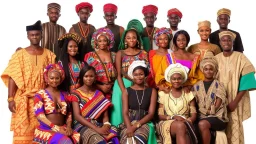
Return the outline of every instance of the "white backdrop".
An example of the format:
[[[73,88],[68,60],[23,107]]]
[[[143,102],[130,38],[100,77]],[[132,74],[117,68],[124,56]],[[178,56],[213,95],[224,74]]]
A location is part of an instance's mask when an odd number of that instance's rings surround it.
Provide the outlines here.
[[[231,9],[231,23],[229,24],[229,28],[239,32],[242,38],[245,50],[244,54],[250,59],[252,63],[256,66],[256,59],[254,51],[255,43],[254,38],[256,22],[253,14],[256,14],[256,10],[251,1],[244,3],[240,1],[238,2],[234,0],[214,0],[216,1],[208,0],[181,0],[177,1],[163,0],[144,0],[146,1],[138,0],[88,0],[93,6],[93,11],[89,19],[89,23],[94,25],[97,28],[107,25],[103,17],[103,5],[110,2],[115,4],[118,6],[118,10],[116,24],[123,26],[125,28],[129,20],[136,18],[140,20],[145,25],[141,11],[144,5],[153,4],[159,7],[157,19],[155,26],[160,27],[169,27],[167,20],[167,11],[172,8],[178,8],[183,13],[183,17],[179,26],[179,28],[187,30],[191,37],[191,41],[189,45],[199,42],[200,38],[197,32],[197,25],[198,21],[207,20],[211,21],[212,25],[212,30],[214,31],[218,29],[218,25],[216,21],[217,15],[217,11],[222,8],[227,8]],[[75,5],[83,1],[80,0],[65,1],[63,0],[17,0],[9,0],[0,3],[0,14],[1,18],[0,33],[1,48],[0,57],[0,75],[7,65],[10,58],[17,47],[25,47],[29,45],[29,41],[27,39],[26,30],[26,26],[33,24],[38,20],[44,22],[48,22],[47,11],[47,3],[56,2],[61,5],[61,16],[58,23],[65,27],[68,32],[73,23],[77,23],[79,19],[75,11]],[[8,144],[12,143],[12,134],[9,129],[11,114],[8,109],[7,96],[7,89],[0,79],[0,98],[1,96],[0,105],[0,140]],[[245,144],[253,144],[255,134],[254,133],[256,126],[255,121],[256,123],[256,91],[250,92],[251,98],[252,117],[244,122],[245,136]]]

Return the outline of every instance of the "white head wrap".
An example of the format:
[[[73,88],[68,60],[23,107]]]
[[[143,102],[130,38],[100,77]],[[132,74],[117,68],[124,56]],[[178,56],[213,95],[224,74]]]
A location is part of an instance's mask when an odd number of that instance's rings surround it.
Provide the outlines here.
[[[140,60],[136,60],[138,61],[133,61],[131,65],[129,66],[128,71],[128,75],[132,80],[133,78],[133,71],[136,67],[141,66],[147,68],[147,66],[145,62],[146,61]]]
[[[182,83],[185,83],[188,77],[189,68],[187,68],[187,67],[180,64],[181,63],[175,63],[177,64],[173,64],[169,65],[165,71],[165,79],[167,82],[171,82],[170,79],[173,74],[177,73],[181,74],[184,79]]]

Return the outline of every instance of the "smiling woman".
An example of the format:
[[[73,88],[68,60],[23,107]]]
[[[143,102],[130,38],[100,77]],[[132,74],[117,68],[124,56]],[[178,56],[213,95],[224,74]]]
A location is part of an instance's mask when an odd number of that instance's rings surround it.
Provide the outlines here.
[[[115,24],[126,28],[127,24],[130,20],[135,18],[141,21],[144,27],[146,26],[142,12],[143,6],[152,4],[158,7],[157,19],[154,24],[155,27],[165,27],[170,28],[170,25],[167,21],[167,13],[169,9],[175,8],[179,9],[183,16],[178,26],[179,29],[185,29],[191,37],[191,44],[199,43],[201,40],[198,34],[198,21],[209,20],[211,23],[211,28],[212,32],[218,30],[219,26],[217,20],[217,13],[219,9],[224,8],[230,9],[232,13],[228,27],[230,29],[238,30],[244,46],[244,53],[254,66],[256,65],[255,48],[255,42],[252,38],[252,36],[255,32],[256,19],[253,18],[253,14],[256,13],[253,1],[246,1],[246,3],[242,1],[220,0],[215,0],[214,3],[210,1],[200,0],[189,1],[183,0],[176,1],[170,5],[168,0],[162,0],[161,2],[154,0],[138,1],[140,0],[112,0],[111,3],[115,4],[118,9],[116,15]],[[0,59],[1,57],[0,72],[2,73],[8,64],[10,58],[18,46],[23,48],[29,45],[30,43],[27,39],[27,34],[25,30],[25,26],[36,22],[39,18],[42,22],[42,23],[49,22],[49,17],[47,16],[48,4],[53,2],[53,0],[45,0],[41,1],[30,0],[22,1],[13,0],[11,1],[3,1],[0,5],[0,10],[2,22],[0,28],[1,33],[0,37],[1,41],[1,46]],[[0,94],[2,99],[0,101],[0,110],[1,114],[0,125],[1,128],[0,133],[5,134],[0,137],[7,141],[4,143],[12,143],[12,131],[10,131],[10,125],[11,113],[8,108],[8,102],[6,102],[8,95],[8,90],[4,83],[0,81]],[[83,2],[78,0],[72,1],[54,0],[57,3],[61,6],[60,16],[57,23],[62,26],[68,31],[73,24],[77,23],[80,19],[75,10],[75,6],[81,2]],[[107,21],[103,18],[104,14],[103,6],[111,1],[108,0],[102,0],[98,1],[90,0],[86,0],[93,5],[93,12],[91,12],[87,23],[93,25],[98,28],[107,26]],[[251,118],[243,122],[245,139],[245,144],[250,144],[255,141],[254,134],[252,127],[255,126],[256,116],[255,112],[256,108],[255,101],[256,103],[256,91],[250,91],[251,97],[251,107],[252,113]],[[116,30],[118,35],[120,35],[118,26]],[[149,28],[149,34],[152,32]],[[115,45],[120,44],[117,41]]]

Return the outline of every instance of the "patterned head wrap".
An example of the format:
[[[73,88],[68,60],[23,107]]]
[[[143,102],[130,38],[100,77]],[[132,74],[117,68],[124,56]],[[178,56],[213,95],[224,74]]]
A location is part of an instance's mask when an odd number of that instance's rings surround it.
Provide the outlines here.
[[[48,74],[51,72],[58,72],[59,73],[61,78],[61,83],[65,78],[65,73],[61,64],[62,63],[57,63],[59,64],[50,64],[44,69],[44,73],[43,76],[44,74],[44,79],[47,84],[48,80]]]
[[[54,8],[60,11],[61,10],[61,6],[57,3],[49,3],[47,7],[47,11],[48,10],[52,8]]]
[[[75,8],[76,12],[78,13],[81,9],[86,8],[88,8],[90,10],[90,14],[93,10],[93,6],[89,3],[87,2],[84,2],[77,4]]]
[[[92,47],[96,49],[97,47],[97,39],[100,38],[98,37],[102,35],[104,36],[108,39],[109,47],[108,45],[108,50],[112,48],[113,47],[115,42],[114,39],[114,35],[110,29],[108,28],[102,27],[104,28],[100,28],[95,31],[92,36],[91,43]]]
[[[154,35],[154,41],[157,46],[158,46],[158,37],[163,34],[166,34],[169,38],[171,41],[172,37],[172,33],[171,29],[164,27],[161,28],[156,30],[155,34]]]
[[[187,67],[180,64],[181,63],[175,63],[177,64],[173,64],[169,65],[165,71],[165,79],[166,81],[171,83],[171,81],[170,80],[172,75],[177,73],[180,74],[182,74],[180,75],[184,78],[183,79],[182,83],[185,83],[188,77],[189,68],[187,68]]]
[[[147,13],[151,12],[155,15],[157,15],[158,11],[158,7],[154,5],[147,5],[143,7],[142,12],[144,15]]]
[[[123,32],[119,46],[119,50],[125,49],[125,37],[128,31],[132,30],[132,29],[136,31],[139,37],[136,39],[139,39],[139,41],[142,47],[140,48],[143,49],[143,42],[141,36],[143,33],[143,27],[142,23],[138,20],[136,19],[134,19],[130,21],[129,22],[125,31]]]
[[[228,15],[230,18],[231,14],[231,10],[230,10],[226,8],[223,8],[219,10],[218,9],[217,16],[218,17],[223,14]]]
[[[82,44],[81,41],[82,40],[80,36],[79,36],[75,33],[67,33],[63,35],[58,39],[58,44],[61,49],[63,46],[63,45],[67,39],[71,39],[75,41],[77,44],[78,45]]]
[[[115,4],[109,3],[107,4],[105,4],[103,8],[104,13],[108,12],[112,12],[116,14],[118,9],[118,8]]]
[[[236,34],[230,31],[223,31],[219,33],[219,39],[223,38],[222,37],[227,35],[231,37],[232,41],[234,41],[236,37]]]
[[[130,65],[128,69],[128,73],[127,73],[130,78],[133,79],[133,71],[136,67],[141,66],[147,68],[147,66],[145,62],[146,61],[140,60],[136,60],[138,61],[133,61],[131,65]]]
[[[167,13],[168,18],[170,15],[174,14],[178,16],[179,16],[180,20],[181,19],[183,15],[182,14],[177,8],[172,8],[174,9],[170,9]]]
[[[200,65],[200,70],[203,71],[203,69],[206,65],[210,65],[214,67],[212,68],[214,68],[216,72],[218,69],[218,64],[215,58],[216,57],[205,57],[205,58],[201,60]]]
[[[204,21],[202,21],[198,22],[198,31],[201,27],[205,26],[210,28],[211,30],[211,25],[210,21],[206,20]]]

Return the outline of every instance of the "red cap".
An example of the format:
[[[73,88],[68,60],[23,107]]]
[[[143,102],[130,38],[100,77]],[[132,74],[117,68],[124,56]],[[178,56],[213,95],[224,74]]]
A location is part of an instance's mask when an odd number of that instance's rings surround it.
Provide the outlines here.
[[[171,14],[175,14],[179,16],[180,18],[181,19],[183,15],[182,14],[177,8],[172,8],[174,9],[170,9],[167,14],[167,16],[170,16]]]
[[[158,12],[158,7],[154,5],[146,5],[148,6],[144,6],[142,10],[142,12],[145,16],[145,14],[151,12],[155,14],[156,16]]]
[[[108,12],[112,12],[116,14],[117,13],[117,9],[118,9],[116,5],[111,3],[107,3],[109,4],[105,4],[103,8],[104,13]]]
[[[82,9],[85,8],[89,8],[90,12],[94,11],[93,10],[93,6],[89,3],[87,2],[83,2],[79,4],[77,4],[75,8],[77,13]]]

